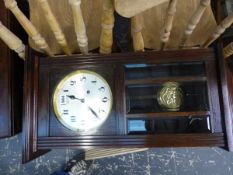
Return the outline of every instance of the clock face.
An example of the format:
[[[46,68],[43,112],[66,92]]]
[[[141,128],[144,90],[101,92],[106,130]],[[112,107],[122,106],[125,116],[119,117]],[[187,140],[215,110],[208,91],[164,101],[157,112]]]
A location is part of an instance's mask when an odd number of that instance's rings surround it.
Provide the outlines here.
[[[112,93],[110,87],[105,79],[98,74],[94,72],[85,70],[80,70],[72,73],[68,75],[63,79],[59,83],[55,89],[53,97],[53,105],[56,116],[63,125],[72,130],[81,132],[86,131],[97,128],[106,120],[109,115],[111,111],[112,105]]]

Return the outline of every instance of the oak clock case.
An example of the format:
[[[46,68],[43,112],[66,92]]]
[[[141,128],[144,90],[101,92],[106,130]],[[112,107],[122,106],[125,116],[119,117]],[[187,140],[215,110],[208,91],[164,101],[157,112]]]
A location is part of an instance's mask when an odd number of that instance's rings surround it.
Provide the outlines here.
[[[224,68],[217,61],[215,53],[212,49],[197,49],[191,50],[117,54],[107,55],[72,56],[68,57],[59,56],[55,58],[44,57],[30,50],[25,63],[25,74],[24,95],[25,99],[24,108],[24,121],[23,126],[24,132],[23,161],[27,162],[55,148],[76,148],[121,147],[159,147],[216,146],[232,149],[230,133],[226,131],[231,122],[225,122],[229,117],[223,106],[222,93],[222,85],[217,82],[224,82],[223,78],[219,79],[218,75]],[[160,89],[167,89],[172,90],[173,98],[177,99],[171,107],[158,100],[160,94],[165,94]],[[84,124],[95,121],[96,125],[92,127]],[[61,107],[63,102],[68,105],[68,114],[66,109]],[[101,115],[101,109],[105,111],[109,115]],[[110,90],[103,92],[103,87]],[[97,79],[97,88],[94,84]],[[65,118],[69,121],[64,123]],[[78,122],[73,125],[72,121]]]

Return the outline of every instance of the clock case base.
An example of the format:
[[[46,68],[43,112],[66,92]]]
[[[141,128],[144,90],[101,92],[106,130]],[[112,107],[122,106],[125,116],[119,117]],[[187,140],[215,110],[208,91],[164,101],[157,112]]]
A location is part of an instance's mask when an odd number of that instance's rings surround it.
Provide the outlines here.
[[[225,75],[225,69],[221,54],[221,50],[215,53],[213,49],[200,49],[173,51],[158,51],[139,53],[123,53],[107,55],[92,55],[84,56],[80,55],[68,56],[58,56],[54,58],[45,57],[29,49],[25,65],[24,98],[24,109],[23,132],[24,136],[23,149],[23,163],[27,162],[47,152],[51,149],[60,148],[78,148],[121,147],[195,147],[203,146],[214,147],[212,146],[222,147],[229,150],[233,150],[231,127],[227,89]],[[125,85],[127,82],[125,79],[125,64],[163,64],[182,63],[184,62],[194,63],[202,61],[206,68],[208,90],[212,93],[208,96],[210,103],[210,115],[213,115],[213,129],[211,133],[158,134],[136,135],[127,135],[125,97],[126,99]],[[103,126],[103,133],[101,130],[98,135],[79,135],[69,130],[63,126],[55,119],[53,111],[51,110],[52,104],[51,100],[52,94],[57,82],[65,75],[77,69],[95,70],[102,75],[109,83],[113,91],[114,104],[112,118],[115,122],[115,126],[111,127],[111,122]],[[111,73],[109,77],[109,69]],[[194,113],[198,114],[198,110]]]

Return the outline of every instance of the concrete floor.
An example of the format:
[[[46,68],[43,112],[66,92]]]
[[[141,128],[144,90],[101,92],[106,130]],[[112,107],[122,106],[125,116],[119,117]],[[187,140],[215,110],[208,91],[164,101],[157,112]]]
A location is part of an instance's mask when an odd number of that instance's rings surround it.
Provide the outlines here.
[[[94,160],[85,174],[86,175],[233,175],[233,153],[230,153],[219,148],[171,148],[161,149],[155,148],[157,149],[151,149],[145,152],[129,154],[125,155]],[[22,150],[21,143],[21,136],[20,134],[14,137],[0,140],[0,175],[48,175],[56,171],[63,170],[66,166],[70,159],[79,154],[81,150],[72,150],[68,149],[64,150],[54,150],[41,157],[38,158],[26,164],[21,164]]]

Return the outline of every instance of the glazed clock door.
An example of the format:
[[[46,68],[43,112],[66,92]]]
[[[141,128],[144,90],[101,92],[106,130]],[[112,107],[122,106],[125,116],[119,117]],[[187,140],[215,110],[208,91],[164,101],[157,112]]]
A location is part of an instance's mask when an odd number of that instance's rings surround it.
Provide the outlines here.
[[[76,55],[69,57],[58,56],[54,58],[44,57],[30,50],[29,57],[26,61],[24,93],[25,100],[24,107],[24,162],[28,161],[52,149],[63,148],[73,148],[126,147],[159,147],[214,146],[224,147],[231,146],[226,140],[228,133],[225,126],[222,104],[221,87],[218,83],[218,64],[212,49],[197,49],[193,50],[135,53],[104,55],[94,55],[84,56]]]

